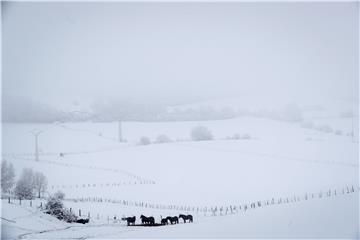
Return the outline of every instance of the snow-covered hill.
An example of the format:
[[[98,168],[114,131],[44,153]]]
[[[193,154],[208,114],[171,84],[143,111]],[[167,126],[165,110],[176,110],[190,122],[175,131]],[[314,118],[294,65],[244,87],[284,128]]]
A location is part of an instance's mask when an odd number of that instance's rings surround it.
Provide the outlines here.
[[[102,198],[111,201],[125,201],[158,205],[188,206],[202,209],[214,207],[242,206],[254,202],[308,194],[337,190],[358,185],[358,145],[348,133],[351,129],[351,123],[346,119],[322,119],[318,124],[327,124],[334,130],[340,129],[342,133],[321,131],[316,128],[305,128],[302,124],[250,117],[241,117],[236,119],[213,121],[141,123],[137,122],[122,122],[122,133],[127,142],[118,142],[118,123],[9,124],[3,124],[3,158],[13,163],[18,177],[24,167],[30,167],[35,170],[44,172],[49,181],[49,194],[59,190],[64,191],[68,199]],[[328,219],[336,223],[339,212],[333,215],[315,214],[317,208],[323,208],[330,212],[346,207],[349,212],[355,211],[358,205],[358,196],[354,197],[340,197],[335,200],[316,200],[309,208],[314,214],[307,210],[307,203],[292,204],[273,212],[266,213],[268,221],[278,216],[280,223],[275,222],[273,237],[299,236],[298,237],[356,236],[354,225],[358,224],[351,215],[342,226],[338,235],[332,233],[333,229],[326,232]],[[268,233],[271,229],[259,231],[253,225],[265,217],[259,208],[259,214],[221,217],[212,220],[200,217],[193,226],[187,227],[180,225],[164,229],[143,230],[126,233],[128,237],[177,237],[203,236],[208,238],[211,232],[213,236],[224,237],[232,236],[245,237],[252,236],[261,237],[257,232]],[[66,207],[80,208],[94,216],[116,213],[118,216],[144,213],[155,216],[171,214],[179,214],[181,210],[173,211],[115,204],[67,201]],[[197,142],[190,141],[190,132],[192,128],[199,125],[206,126],[214,134],[214,140]],[[146,135],[153,141],[160,134],[165,134],[174,141],[162,144],[138,145],[139,138]],[[29,132],[34,129],[44,130],[39,136],[40,162],[34,162],[34,136]],[[317,222],[319,231],[304,223],[307,218]],[[236,222],[244,226],[248,223],[252,226],[243,231],[235,230]],[[104,230],[112,236],[116,236],[124,231]],[[237,139],[230,138],[237,133],[241,136],[245,134],[250,137]],[[288,229],[289,225],[291,221],[295,224],[293,230]],[[40,234],[32,237],[52,236]],[[113,228],[107,226],[98,231]],[[70,230],[63,230],[65,234],[70,234]],[[212,229],[205,233],[206,228]]]
[[[94,216],[88,225],[65,223],[43,213],[35,207],[24,206],[28,202],[23,202],[22,207],[15,202],[10,204],[2,200],[1,239],[76,239],[121,238],[190,238],[306,238],[348,238],[355,239],[359,238],[359,230],[358,207],[352,208],[354,202],[359,202],[358,192],[355,193],[335,196],[333,197],[265,207],[243,211],[233,214],[221,216],[194,216],[194,223],[171,225],[156,227],[128,227],[123,221],[115,221],[111,218],[107,219],[102,216],[100,221]],[[117,205],[103,203],[113,213],[123,212],[123,214],[130,209],[135,216],[145,213],[142,209],[128,207],[123,209]],[[155,218],[159,219],[159,215],[166,213],[158,210]]]

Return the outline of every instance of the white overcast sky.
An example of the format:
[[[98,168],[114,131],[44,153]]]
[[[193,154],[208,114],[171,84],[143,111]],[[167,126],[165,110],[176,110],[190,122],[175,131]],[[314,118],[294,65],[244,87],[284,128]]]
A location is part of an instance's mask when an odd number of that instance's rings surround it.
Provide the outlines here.
[[[300,96],[307,98],[314,96],[355,98],[358,79],[359,53],[359,3],[169,3],[22,3],[13,3],[2,3],[3,81],[3,95],[5,100],[9,97],[26,97],[40,102],[106,98],[138,99],[146,101],[153,99],[163,99],[170,102],[174,99],[190,97],[212,97],[239,96],[245,94],[257,96],[265,100],[277,96]]]

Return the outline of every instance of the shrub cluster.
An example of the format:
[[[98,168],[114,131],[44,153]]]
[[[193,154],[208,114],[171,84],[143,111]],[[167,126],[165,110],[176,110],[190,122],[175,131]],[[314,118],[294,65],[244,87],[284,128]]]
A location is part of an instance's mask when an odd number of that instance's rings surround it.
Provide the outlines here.
[[[53,195],[49,197],[45,206],[45,213],[55,216],[57,219],[68,222],[69,223],[78,221],[77,220],[77,216],[71,212],[67,209],[65,209],[62,201],[65,195],[61,192],[58,192]]]

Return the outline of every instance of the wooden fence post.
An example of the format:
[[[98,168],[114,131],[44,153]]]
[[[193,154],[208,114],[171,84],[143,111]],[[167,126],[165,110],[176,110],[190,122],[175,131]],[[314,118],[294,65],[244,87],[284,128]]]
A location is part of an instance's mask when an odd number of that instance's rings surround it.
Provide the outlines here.
[[[32,200],[30,200],[30,207],[32,207]]]
[[[10,203],[10,197],[8,197],[8,203]]]
[[[79,216],[81,216],[81,209],[79,209]]]

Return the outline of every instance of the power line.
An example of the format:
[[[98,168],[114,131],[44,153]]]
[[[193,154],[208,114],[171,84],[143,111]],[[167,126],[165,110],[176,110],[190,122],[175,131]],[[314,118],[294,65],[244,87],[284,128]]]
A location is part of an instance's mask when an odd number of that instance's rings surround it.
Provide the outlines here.
[[[39,161],[39,157],[38,142],[38,136],[42,133],[44,132],[40,130],[33,130],[30,132],[35,138],[35,154],[34,152],[35,157],[35,161]]]

